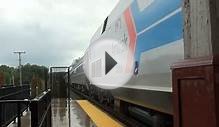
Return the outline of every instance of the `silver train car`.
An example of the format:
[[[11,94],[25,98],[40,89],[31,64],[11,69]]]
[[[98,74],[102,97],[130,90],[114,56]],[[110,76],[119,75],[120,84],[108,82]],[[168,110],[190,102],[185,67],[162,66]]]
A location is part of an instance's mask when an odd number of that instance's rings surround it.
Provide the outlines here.
[[[113,106],[114,100],[113,96],[112,95],[109,91],[99,88],[93,84],[92,85],[85,74],[83,67],[84,61],[83,57],[78,59],[71,65],[70,74],[70,76],[71,86],[76,90],[100,102],[101,103],[105,103],[105,104]],[[66,82],[68,82],[67,75],[65,77]]]
[[[84,75],[83,64],[83,58],[83,57],[76,60],[75,61],[71,66],[70,73],[71,84],[75,84],[76,85],[77,83],[77,86],[75,86],[76,89],[81,90],[83,91],[80,92],[85,92],[84,90],[88,90],[87,88],[89,84],[89,82],[85,74]]]
[[[147,111],[173,116],[172,97],[172,83],[170,65],[184,58],[183,35],[183,18],[182,13],[181,0],[121,0],[118,4],[95,33],[90,42],[90,48],[98,39],[109,38],[113,38],[125,43],[134,53],[133,55],[135,62],[132,78],[123,86],[119,88],[111,90],[104,90],[96,87],[89,82],[85,75],[81,66],[84,64],[83,59],[80,59],[73,67],[71,73],[71,81],[79,90],[88,93],[90,92],[97,95],[93,96],[105,103],[112,105],[116,108],[121,109],[121,105],[131,105],[138,107],[141,109],[147,109]],[[86,55],[90,56],[89,48],[85,54]],[[88,58],[92,60],[92,56]],[[124,108],[130,108],[126,106]]]

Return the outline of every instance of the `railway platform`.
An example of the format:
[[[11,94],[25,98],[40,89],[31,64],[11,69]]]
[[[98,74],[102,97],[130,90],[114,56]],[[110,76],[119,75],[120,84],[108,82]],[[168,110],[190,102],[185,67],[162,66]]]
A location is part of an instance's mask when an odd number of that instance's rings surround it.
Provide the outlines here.
[[[98,108],[86,100],[71,100],[70,103],[70,121],[69,119],[68,100],[64,98],[58,98],[56,99],[52,99],[52,106],[51,104],[52,110],[52,127],[70,127],[68,126],[75,127],[121,127],[125,126],[123,124],[117,121],[106,113],[102,111]],[[24,127],[31,127],[30,121],[31,117],[31,113],[29,111],[25,111],[27,112],[24,112],[22,117],[21,120],[21,126]],[[12,123],[7,127],[17,127],[17,123]]]
[[[123,127],[124,125],[120,122],[115,119],[111,116],[100,109],[88,101],[86,100],[72,100],[70,101],[70,105],[68,105],[69,101],[65,98],[54,98],[56,99],[52,99],[51,107],[52,111],[52,116],[51,114],[52,120],[52,127]],[[29,111],[25,111],[22,116],[21,119],[21,127],[31,127],[31,112]],[[18,127],[17,122],[12,122],[12,123],[7,126],[9,127]],[[70,106],[70,111],[69,109]]]

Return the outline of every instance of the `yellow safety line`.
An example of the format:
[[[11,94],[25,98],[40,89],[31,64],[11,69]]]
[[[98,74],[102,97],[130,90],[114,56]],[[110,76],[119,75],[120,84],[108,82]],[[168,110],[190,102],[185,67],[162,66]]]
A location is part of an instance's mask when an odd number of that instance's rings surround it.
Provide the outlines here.
[[[93,121],[97,126],[98,127],[123,127],[123,125],[112,118],[108,115],[92,104],[89,101],[85,100],[77,100],[76,102],[78,103],[87,114]]]

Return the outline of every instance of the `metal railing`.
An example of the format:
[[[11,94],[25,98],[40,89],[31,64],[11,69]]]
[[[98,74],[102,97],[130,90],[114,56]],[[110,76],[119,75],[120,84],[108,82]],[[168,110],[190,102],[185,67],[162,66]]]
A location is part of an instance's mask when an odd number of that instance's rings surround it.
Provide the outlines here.
[[[0,89],[1,96],[2,95],[3,95],[0,100],[0,127],[5,127],[17,118],[17,126],[20,127],[21,127],[21,117],[23,112],[30,106],[31,118],[31,127],[51,127],[51,90],[48,90],[44,92],[39,96],[35,98],[30,100],[29,98],[30,96],[26,93],[30,93],[30,91],[29,87],[25,86],[24,86],[22,90],[20,89],[15,92],[16,93],[11,93],[15,91],[14,89],[9,92],[10,94],[4,94],[4,96],[1,92],[2,89]],[[21,93],[23,96],[23,97],[20,95]],[[8,93],[7,92],[3,92],[6,93]],[[27,98],[28,96],[28,99],[25,98]],[[13,101],[12,99],[13,97]]]
[[[31,113],[31,127],[51,127],[51,113],[52,115],[51,108],[51,92],[49,89],[47,92],[43,92],[43,95],[38,98],[36,98],[32,100],[31,101],[30,107]]]
[[[12,100],[21,99],[19,100],[24,99],[29,99],[30,95],[30,85],[25,85],[21,86],[14,86],[4,87],[0,88],[0,100]]]
[[[5,115],[0,115],[0,127],[4,127],[11,123],[11,122],[17,118],[18,120],[18,127],[21,127],[21,117],[23,112],[28,108],[29,102],[28,100],[0,100],[0,108],[1,110],[2,108],[4,111],[4,113],[1,113]],[[6,110],[5,111],[4,109],[7,107],[2,107],[2,105],[13,105],[13,109],[14,108],[16,109]]]
[[[27,102],[23,103],[19,102],[15,103],[15,101],[20,100],[24,101],[26,99],[28,100],[30,96],[30,85],[24,85],[22,86],[13,86],[2,88],[0,90],[0,126],[6,126],[16,119],[18,117],[28,108],[28,104]]]

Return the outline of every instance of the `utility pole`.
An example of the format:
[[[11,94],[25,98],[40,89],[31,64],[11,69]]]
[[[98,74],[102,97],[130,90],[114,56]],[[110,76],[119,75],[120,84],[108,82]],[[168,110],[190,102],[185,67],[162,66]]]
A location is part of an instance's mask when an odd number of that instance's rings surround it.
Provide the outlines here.
[[[17,51],[13,53],[18,54],[19,62],[19,66],[20,80],[20,87],[22,84],[22,76],[21,63],[21,54],[25,54],[27,52],[23,51]]]

